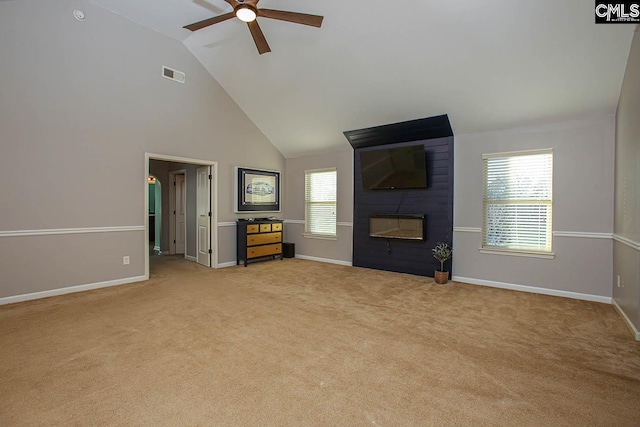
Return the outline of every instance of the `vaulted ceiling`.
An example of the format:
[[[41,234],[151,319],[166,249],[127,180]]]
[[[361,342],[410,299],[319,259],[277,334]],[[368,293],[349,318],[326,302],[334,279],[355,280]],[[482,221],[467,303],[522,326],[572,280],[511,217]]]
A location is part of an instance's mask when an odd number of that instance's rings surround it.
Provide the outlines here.
[[[231,5],[222,0],[92,0],[97,4],[140,24],[183,42],[249,117],[285,156],[291,157],[349,147],[344,131],[449,113],[455,134],[510,128],[600,113],[614,114],[635,25],[594,25],[593,3],[583,0],[424,0],[411,2],[326,0],[261,0],[258,7],[324,15],[324,21],[321,29],[276,20],[257,18],[273,52],[259,56],[246,24],[234,18],[195,32],[183,29],[184,25],[232,11]]]

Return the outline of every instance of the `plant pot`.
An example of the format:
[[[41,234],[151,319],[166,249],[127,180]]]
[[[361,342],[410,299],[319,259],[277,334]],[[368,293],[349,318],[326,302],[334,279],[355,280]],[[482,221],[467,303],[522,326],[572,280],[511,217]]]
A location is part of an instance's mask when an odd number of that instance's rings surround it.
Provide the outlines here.
[[[440,284],[445,284],[448,282],[449,272],[447,271],[440,271],[436,270],[434,275],[434,279],[435,283]]]

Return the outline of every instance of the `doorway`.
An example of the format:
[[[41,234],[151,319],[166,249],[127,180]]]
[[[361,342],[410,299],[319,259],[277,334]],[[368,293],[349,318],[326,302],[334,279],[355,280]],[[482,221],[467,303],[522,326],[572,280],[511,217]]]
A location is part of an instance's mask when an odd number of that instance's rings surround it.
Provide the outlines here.
[[[170,217],[169,228],[169,254],[183,254],[187,259],[187,172],[185,168],[181,170],[169,172],[169,213]]]
[[[162,214],[161,205],[162,207],[162,185],[160,180],[156,176],[150,175],[148,177],[148,229],[149,255],[160,255],[161,230]]]
[[[158,154],[145,153],[145,176],[154,175],[159,183],[160,178],[168,184],[163,186],[164,200],[164,213],[160,227],[162,238],[160,245],[162,253],[183,254],[185,258],[207,267],[218,268],[217,215],[217,162],[206,160],[185,158]],[[150,218],[145,211],[146,242],[149,241]],[[149,277],[149,256],[145,261],[145,276]],[[145,191],[145,204],[149,206],[149,191]],[[158,211],[156,199],[156,216]]]

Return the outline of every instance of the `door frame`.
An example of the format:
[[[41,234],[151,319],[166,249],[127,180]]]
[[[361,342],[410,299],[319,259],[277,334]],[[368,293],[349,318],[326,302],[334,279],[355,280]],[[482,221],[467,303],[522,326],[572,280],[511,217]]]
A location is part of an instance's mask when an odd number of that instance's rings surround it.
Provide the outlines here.
[[[169,222],[169,254],[176,254],[176,243],[172,243],[176,238],[177,233],[176,226],[176,215],[172,212],[176,212],[176,189],[174,184],[177,175],[184,175],[185,190],[186,192],[187,180],[187,169],[181,169],[179,170],[169,172],[169,214],[171,215],[171,219]],[[186,228],[186,219],[185,222],[184,232],[185,240],[184,258],[187,258],[187,252],[186,248],[188,247]],[[184,196],[185,204],[183,207],[186,216],[186,193]]]
[[[147,242],[149,237],[148,202],[149,204],[148,186],[149,164],[150,159],[157,160],[191,164],[211,167],[212,183],[209,196],[212,209],[212,215],[210,233],[211,248],[214,254],[210,268],[219,268],[219,252],[217,235],[218,213],[218,162],[210,160],[196,159],[153,153],[145,152],[145,159],[143,176],[144,188],[144,203],[143,207],[145,235],[144,237],[145,269],[145,279],[149,280],[149,254]]]

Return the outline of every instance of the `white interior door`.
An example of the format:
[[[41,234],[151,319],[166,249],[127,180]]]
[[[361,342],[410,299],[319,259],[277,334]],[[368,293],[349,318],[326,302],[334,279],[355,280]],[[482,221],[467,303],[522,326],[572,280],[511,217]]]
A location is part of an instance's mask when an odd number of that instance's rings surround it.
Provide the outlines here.
[[[175,217],[175,254],[185,254],[186,250],[186,186],[185,175],[181,174],[175,176]]]
[[[210,239],[211,217],[211,171],[209,166],[197,168],[197,190],[196,194],[197,214],[197,262],[208,267],[211,267],[211,243]]]

